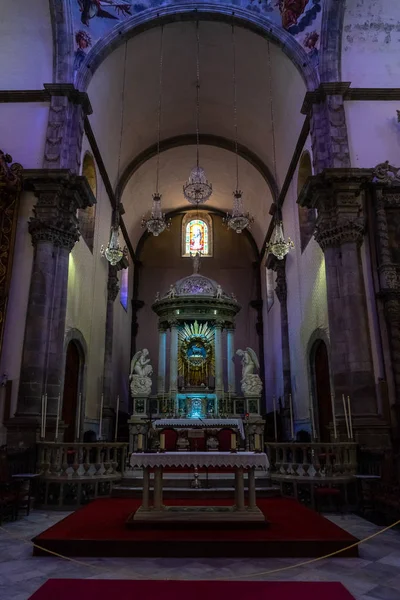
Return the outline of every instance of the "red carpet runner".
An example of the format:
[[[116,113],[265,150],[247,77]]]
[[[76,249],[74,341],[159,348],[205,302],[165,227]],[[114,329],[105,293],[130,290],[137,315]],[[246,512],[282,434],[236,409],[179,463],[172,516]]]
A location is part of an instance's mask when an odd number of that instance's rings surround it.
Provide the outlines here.
[[[355,599],[340,583],[332,582],[235,582],[209,581],[140,581],[118,580],[91,580],[51,579],[44,584],[29,600],[109,600],[113,598],[120,600],[189,600],[220,600],[224,598],[231,600],[353,600]]]
[[[35,538],[35,543],[48,549],[69,556],[111,556],[230,557],[318,557],[348,546],[358,540],[317,513],[306,508],[295,500],[279,498],[259,499],[258,504],[270,523],[270,527],[251,530],[220,530],[209,528],[194,530],[187,529],[179,530],[130,530],[125,527],[126,518],[141,505],[139,500],[117,498],[96,500],[64,519]],[[167,503],[176,505],[199,503],[192,500],[175,500]],[[357,556],[357,548],[343,552],[342,556]],[[201,503],[226,505],[230,502],[210,500]],[[35,554],[42,554],[37,548]]]

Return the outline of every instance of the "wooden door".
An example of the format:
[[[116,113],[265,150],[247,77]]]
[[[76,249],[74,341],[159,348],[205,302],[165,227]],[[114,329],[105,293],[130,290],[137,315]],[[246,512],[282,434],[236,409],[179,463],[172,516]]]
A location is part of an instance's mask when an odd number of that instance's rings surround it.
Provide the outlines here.
[[[80,358],[77,346],[72,340],[67,347],[63,399],[62,418],[66,426],[64,437],[64,442],[74,442],[76,434],[76,422],[77,414],[78,394],[80,367]]]
[[[331,396],[330,381],[329,364],[327,348],[324,342],[320,340],[317,343],[314,354],[314,376],[317,408],[319,436],[320,441],[325,442],[330,442],[330,437],[329,424],[333,421],[332,413]]]

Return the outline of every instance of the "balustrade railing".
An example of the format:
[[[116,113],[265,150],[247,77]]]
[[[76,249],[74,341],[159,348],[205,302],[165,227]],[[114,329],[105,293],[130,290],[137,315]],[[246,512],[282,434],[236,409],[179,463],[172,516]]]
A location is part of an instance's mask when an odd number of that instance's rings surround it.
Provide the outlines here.
[[[38,460],[37,469],[43,478],[56,478],[65,477],[74,479],[91,477],[116,478],[123,476],[126,464],[128,444],[124,443],[72,443],[38,442]]]
[[[270,464],[271,476],[312,477],[316,478],[325,477],[349,477],[357,473],[357,443],[351,442],[325,443],[296,443],[266,443],[266,450]]]

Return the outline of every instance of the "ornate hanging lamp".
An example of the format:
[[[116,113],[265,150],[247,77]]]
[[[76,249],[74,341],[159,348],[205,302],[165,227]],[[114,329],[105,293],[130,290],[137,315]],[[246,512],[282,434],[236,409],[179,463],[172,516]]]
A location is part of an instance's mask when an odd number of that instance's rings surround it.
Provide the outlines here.
[[[274,255],[278,260],[282,260],[288,254],[290,250],[294,248],[294,243],[290,238],[286,241],[284,237],[282,217],[280,206],[276,206],[276,209],[274,217],[274,230],[272,234],[272,241],[266,244],[266,250]],[[272,87],[272,73],[270,49],[270,44],[268,40],[268,60],[269,78],[270,110],[272,129],[273,156],[275,181],[277,181],[276,152],[274,118]]]
[[[234,23],[232,23],[232,38],[233,60],[233,104],[234,120],[235,142],[236,172],[236,189],[233,193],[234,198],[232,214],[227,213],[226,217],[223,220],[229,228],[233,229],[237,233],[242,233],[244,229],[249,228],[254,219],[249,213],[244,211],[244,207],[242,193],[239,188],[239,168],[238,145],[237,105],[237,92],[236,69],[236,55],[235,34]]]
[[[158,127],[157,150],[156,181],[155,192],[152,197],[153,197],[151,212],[149,218],[143,217],[141,224],[150,233],[156,237],[162,233],[165,229],[169,229],[172,220],[167,220],[161,208],[161,200],[162,196],[159,192],[159,172],[160,150],[161,115],[162,105],[162,86],[163,64],[163,43],[164,27],[162,24],[161,28],[160,51],[159,74],[159,91],[158,114]]]
[[[195,205],[203,204],[209,199],[212,194],[212,184],[208,182],[203,168],[199,164],[199,120],[200,106],[199,102],[200,94],[200,71],[199,58],[200,54],[199,33],[199,22],[197,19],[196,24],[196,41],[197,45],[196,56],[196,137],[196,166],[192,169],[188,180],[183,187],[183,193],[188,202]]]
[[[101,246],[100,252],[110,263],[113,266],[117,265],[123,257],[128,258],[128,251],[126,246],[122,248],[119,244],[119,224],[120,212],[119,199],[117,199],[117,203],[113,213],[113,215],[109,242],[107,247]],[[119,181],[120,173],[120,165],[122,141],[124,122],[125,90],[127,53],[127,42],[125,46],[124,71],[123,76],[122,103],[121,119],[120,138],[117,173],[117,181]]]

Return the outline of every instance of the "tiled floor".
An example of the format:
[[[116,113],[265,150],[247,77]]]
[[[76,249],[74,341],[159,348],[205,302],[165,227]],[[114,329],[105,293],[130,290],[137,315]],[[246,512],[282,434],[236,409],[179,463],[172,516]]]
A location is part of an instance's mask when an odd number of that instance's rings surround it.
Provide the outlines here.
[[[29,540],[68,514],[34,511],[31,515],[16,522],[4,525],[0,532],[0,600],[25,600],[49,578],[71,578],[172,579],[241,579],[256,580],[341,581],[357,600],[400,600],[400,531],[389,531],[360,546],[360,559],[333,558],[270,574],[265,572],[298,564],[300,559],[149,559],[127,558],[81,559],[77,562],[56,558],[32,557],[32,549]],[[356,516],[329,516],[334,522],[360,539],[377,532],[380,528]]]

